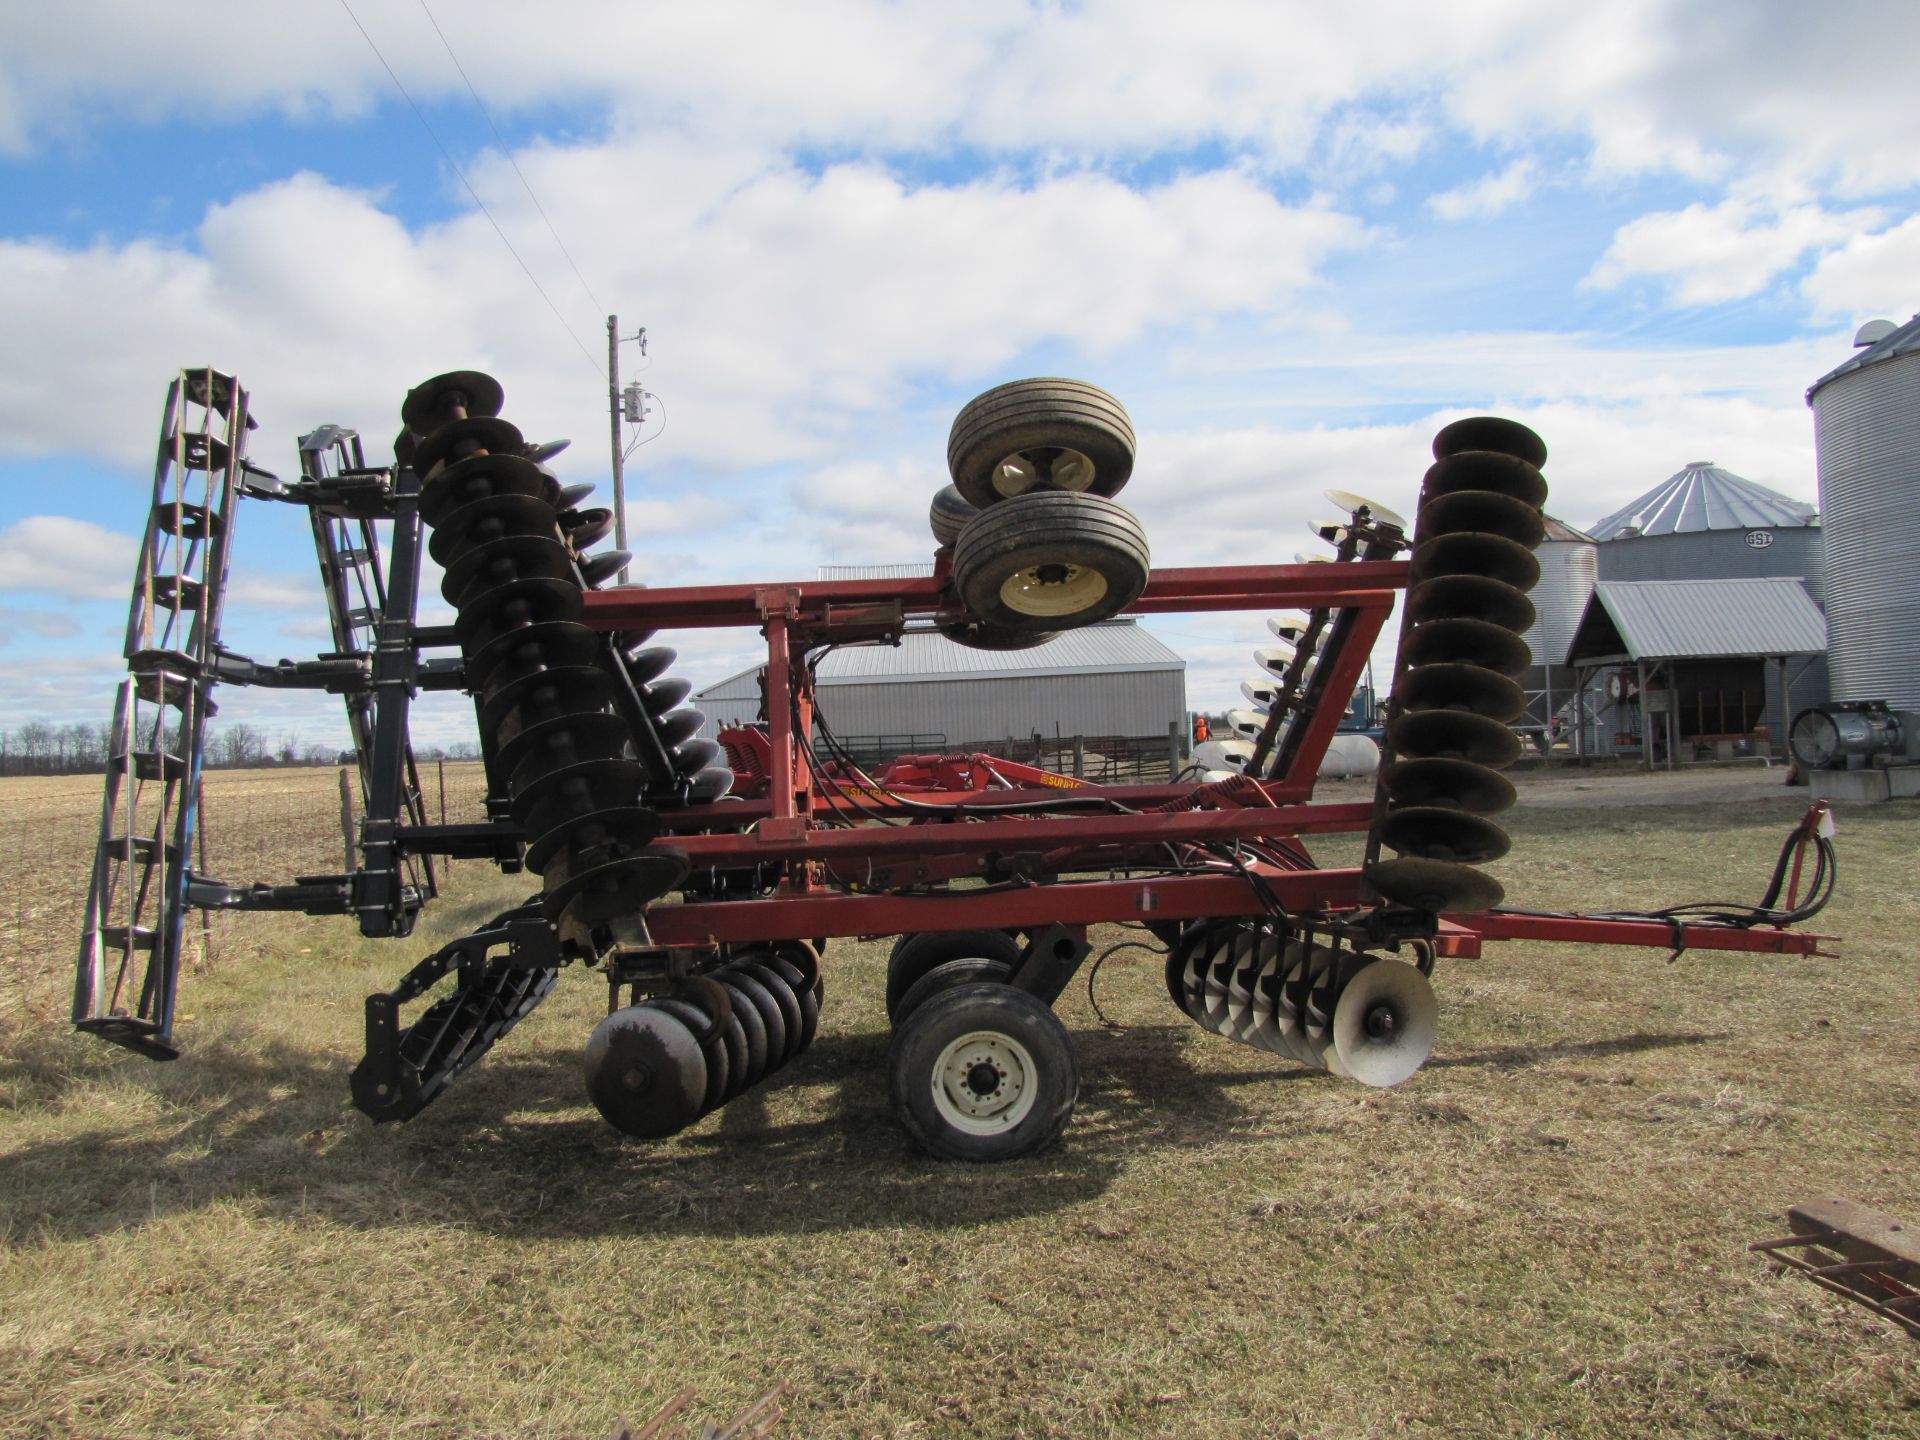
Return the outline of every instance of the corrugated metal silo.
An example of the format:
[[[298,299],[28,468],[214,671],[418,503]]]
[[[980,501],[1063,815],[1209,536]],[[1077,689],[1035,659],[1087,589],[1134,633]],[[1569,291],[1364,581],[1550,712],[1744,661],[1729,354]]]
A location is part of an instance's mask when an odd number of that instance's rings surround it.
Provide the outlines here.
[[[1593,537],[1548,516],[1546,538],[1536,551],[1542,574],[1531,595],[1537,614],[1536,622],[1524,635],[1536,666],[1562,666],[1569,643],[1597,579],[1597,549]]]
[[[1815,419],[1817,465],[1825,548],[1824,587],[1830,638],[1829,662],[1833,699],[1843,702],[1881,701],[1900,709],[1920,708],[1920,425],[1920,315],[1815,382],[1807,394]]]
[[[1597,578],[1596,544],[1591,536],[1548,515],[1546,537],[1536,551],[1541,576],[1531,595],[1536,611],[1536,621],[1523,635],[1532,656],[1532,665],[1519,679],[1528,696],[1528,712],[1518,723],[1523,727],[1545,729],[1573,696],[1577,681],[1576,671],[1564,664],[1567,649]]]

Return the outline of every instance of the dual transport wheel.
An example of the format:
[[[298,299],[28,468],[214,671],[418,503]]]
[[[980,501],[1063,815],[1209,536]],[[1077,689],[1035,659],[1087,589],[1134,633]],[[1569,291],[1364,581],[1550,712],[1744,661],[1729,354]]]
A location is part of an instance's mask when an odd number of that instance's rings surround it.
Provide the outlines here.
[[[961,410],[949,438],[949,468],[954,482],[935,495],[928,518],[937,542],[952,551],[953,585],[966,619],[944,627],[951,639],[981,648],[1010,649],[1111,617],[1131,605],[1145,588],[1151,563],[1146,536],[1136,517],[1111,499],[1132,475],[1135,436],[1125,410],[1113,396],[1085,382],[1042,377],[1012,382],[984,393]]]
[[[959,984],[926,998],[895,1029],[889,1056],[890,1093],[895,1112],[913,1139],[935,1158],[976,1162],[1009,1160],[1030,1154],[1056,1139],[1070,1119],[1078,1088],[1077,1065],[1066,1029],[1042,1000],[1007,984],[988,981]]]
[[[1022,955],[1021,943],[1003,931],[977,930],[912,934],[897,940],[888,966],[887,1011],[894,1030],[890,1053],[890,1092],[896,1114],[913,1139],[935,1158],[981,1162],[1008,1160],[1029,1154],[1059,1137],[1071,1114],[1078,1088],[1077,1063],[1065,1028],[1044,1001],[1007,983]]]

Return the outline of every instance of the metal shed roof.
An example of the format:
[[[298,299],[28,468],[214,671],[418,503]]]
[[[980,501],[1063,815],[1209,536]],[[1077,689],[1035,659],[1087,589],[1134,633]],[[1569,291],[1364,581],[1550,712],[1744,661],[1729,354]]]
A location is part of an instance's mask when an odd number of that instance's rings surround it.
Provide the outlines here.
[[[1132,620],[1122,619],[1071,630],[1031,649],[1019,651],[982,650],[960,645],[931,629],[908,629],[899,646],[861,645],[832,650],[815,671],[820,685],[885,684],[932,680],[981,679],[1185,670],[1185,660]],[[695,698],[717,698],[756,690],[757,665],[701,690]]]
[[[1592,526],[1592,537],[1603,542],[1625,537],[1632,531],[1644,536],[1728,529],[1746,530],[1773,527],[1798,527],[1817,523],[1817,506],[1785,496],[1706,461],[1694,461],[1644,495]]]
[[[1594,543],[1595,537],[1543,512],[1541,517],[1546,528],[1545,541],[1565,543]]]
[[[1920,315],[1916,315],[1906,323],[1842,363],[1816,381],[1807,391],[1807,400],[1810,404],[1815,393],[1829,383],[1845,375],[1879,362],[1920,351]]]
[[[1825,654],[1828,646],[1825,619],[1799,581],[1788,577],[1627,582],[1609,581],[1597,584],[1569,644],[1567,658],[1570,664],[1622,658],[1634,660],[1687,659]]]

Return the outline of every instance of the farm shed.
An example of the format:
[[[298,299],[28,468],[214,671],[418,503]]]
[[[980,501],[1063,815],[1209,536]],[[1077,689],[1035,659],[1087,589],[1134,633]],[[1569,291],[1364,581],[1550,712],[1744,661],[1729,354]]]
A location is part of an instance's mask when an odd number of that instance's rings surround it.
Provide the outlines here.
[[[906,749],[952,747],[1039,735],[1165,738],[1170,724],[1185,723],[1185,660],[1132,620],[1124,618],[1070,631],[1031,649],[1013,651],[977,650],[954,642],[932,629],[908,629],[897,647],[864,644],[830,651],[817,670],[819,709],[835,732],[845,740],[900,737]],[[697,693],[695,702],[708,719],[707,730],[757,719],[762,705],[758,667],[742,671]]]
[[[1724,754],[1765,737],[1761,753],[1784,741],[1791,715],[1802,702],[1808,668],[1826,652],[1826,620],[1799,580],[1783,577],[1598,582],[1568,646],[1568,661],[1577,668],[1583,688],[1599,679],[1603,689],[1595,709],[1613,719],[1604,748],[1638,747],[1650,765],[1659,749],[1670,765],[1680,744],[1714,745]]]

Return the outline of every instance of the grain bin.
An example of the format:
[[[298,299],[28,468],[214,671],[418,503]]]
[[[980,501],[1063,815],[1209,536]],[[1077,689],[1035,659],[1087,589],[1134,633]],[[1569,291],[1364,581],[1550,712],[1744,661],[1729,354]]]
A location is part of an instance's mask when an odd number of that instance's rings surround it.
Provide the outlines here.
[[[1920,709],[1920,485],[1920,315],[1895,329],[1879,321],[1862,328],[1859,353],[1814,383],[1806,397],[1814,412],[1819,489],[1824,537],[1824,590],[1830,637],[1829,665],[1833,700],[1844,703],[1881,702],[1897,709]]]
[[[1519,679],[1528,696],[1528,712],[1520,723],[1522,727],[1539,727],[1538,733],[1545,734],[1555,714],[1573,698],[1578,674],[1565,664],[1566,651],[1592,592],[1597,574],[1596,546],[1593,536],[1546,515],[1546,538],[1534,552],[1540,564],[1540,579],[1531,593],[1537,620],[1523,635],[1532,657],[1532,665]]]

